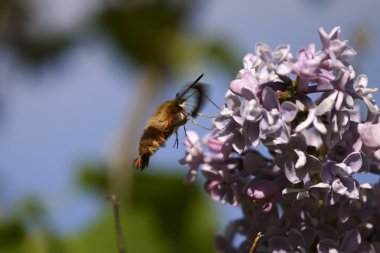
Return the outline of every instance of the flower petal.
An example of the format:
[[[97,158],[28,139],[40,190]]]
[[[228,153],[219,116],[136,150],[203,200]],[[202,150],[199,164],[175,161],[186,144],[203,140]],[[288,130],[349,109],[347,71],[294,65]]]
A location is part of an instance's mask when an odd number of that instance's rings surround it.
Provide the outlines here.
[[[319,116],[323,115],[328,112],[332,109],[335,103],[335,101],[339,92],[335,90],[325,97],[324,98],[317,106],[316,111],[316,115]]]
[[[380,149],[380,123],[376,124],[366,123],[362,124],[358,124],[358,131],[360,135],[360,137],[364,145],[369,148],[375,150]]]
[[[328,239],[324,239],[319,242],[317,246],[318,253],[339,253],[338,249],[338,245],[337,244],[334,240]]]
[[[357,252],[357,251],[360,246],[362,239],[361,241],[361,236],[359,232],[357,230],[353,230],[349,232],[348,232],[344,238],[343,238],[340,249],[343,252],[351,253],[352,252]]]
[[[351,168],[352,172],[348,174],[350,174],[353,172],[358,172],[362,167],[362,158],[360,153],[358,152],[353,152],[346,157],[343,162],[344,163]]]
[[[279,102],[277,97],[273,89],[269,88],[270,87],[265,87],[262,93],[263,100],[263,104],[264,108],[271,112],[272,109],[276,109],[279,108]]]
[[[298,111],[297,107],[294,103],[287,101],[286,101],[282,103],[280,107],[280,111],[282,116],[282,118],[285,122],[289,122],[293,121],[296,116]]]
[[[340,195],[344,195],[346,193],[347,189],[340,179],[336,179],[332,182],[331,187],[332,185],[332,190]]]

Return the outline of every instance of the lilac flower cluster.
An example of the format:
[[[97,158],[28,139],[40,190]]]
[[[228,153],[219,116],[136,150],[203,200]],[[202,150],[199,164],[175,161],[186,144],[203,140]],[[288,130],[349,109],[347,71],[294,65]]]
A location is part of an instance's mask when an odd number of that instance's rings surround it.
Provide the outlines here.
[[[255,252],[380,252],[380,184],[360,184],[354,175],[360,173],[380,174],[380,129],[379,110],[372,95],[378,88],[369,88],[367,75],[356,75],[350,61],[356,53],[347,43],[339,38],[340,28],[336,27],[329,33],[320,27],[319,34],[323,46],[319,51],[313,43],[299,51],[296,55],[291,54],[290,45],[280,45],[274,51],[264,43],[257,44],[255,53],[247,54],[243,60],[243,68],[230,84],[225,96],[225,103],[218,116],[214,119],[213,128],[206,142],[209,151],[203,150],[199,136],[194,132],[188,132],[185,143],[187,152],[181,163],[190,168],[185,183],[193,182],[199,172],[206,178],[205,189],[214,200],[239,206],[244,216],[228,226],[224,235],[217,238],[217,247],[220,252],[233,253],[247,253],[257,233],[261,232],[265,235],[260,241]],[[237,244],[238,235],[246,239]]]

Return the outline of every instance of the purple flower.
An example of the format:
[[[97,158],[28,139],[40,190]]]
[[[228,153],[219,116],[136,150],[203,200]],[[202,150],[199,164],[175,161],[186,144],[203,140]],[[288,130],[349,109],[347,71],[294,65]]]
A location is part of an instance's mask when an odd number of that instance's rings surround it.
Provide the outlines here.
[[[259,85],[259,81],[254,71],[253,69],[253,71],[245,72],[238,78],[234,80],[230,83],[229,88],[231,91],[237,95],[242,96],[242,90],[244,89],[249,90],[255,94],[259,93],[261,89]]]
[[[330,33],[328,35],[326,32],[323,28],[319,28],[319,33],[323,48],[323,51],[327,52],[332,60],[334,65],[340,67],[344,66],[346,65],[341,64],[346,62],[356,55],[356,52],[352,48],[348,46],[348,41],[343,41],[339,40],[339,36],[341,31],[340,27],[334,27]]]
[[[369,123],[371,122],[366,122],[366,123],[358,125],[358,132],[360,136],[360,138],[362,142],[365,147],[371,150],[375,150],[380,149],[380,123],[375,124]]]
[[[279,236],[275,236],[270,239],[269,240],[269,251],[272,252],[302,252],[306,252],[309,250],[307,244],[308,244],[302,233],[295,228],[291,228],[286,234],[286,235]]]
[[[226,147],[232,147],[236,152],[241,153],[248,150],[250,147],[259,145],[260,139],[260,133],[259,126],[263,110],[256,97],[250,90],[243,88],[241,93],[244,95],[245,99],[241,102],[239,98],[231,92],[227,92],[226,97],[226,104],[222,109],[220,115],[216,117],[214,123],[216,130],[214,130],[211,136],[212,140],[210,143],[214,144],[218,143],[218,147],[214,145],[210,147],[214,149],[215,148],[226,151],[225,155],[228,155],[232,150]]]
[[[282,145],[281,150],[281,154],[277,155],[274,162],[279,167],[283,169],[286,177],[291,183],[296,184],[306,179],[308,173],[314,171],[319,171],[321,166],[320,161],[315,157],[307,153],[307,148],[306,141],[303,135],[298,134],[291,136],[288,145]]]
[[[317,117],[321,117],[321,122],[324,116],[325,127],[319,126],[315,128],[325,135],[325,141],[326,145],[330,148],[336,144],[341,139],[343,134],[349,128],[350,118],[350,114],[348,110],[349,109],[353,108],[353,100],[351,96],[346,93],[341,91],[335,90],[336,91],[326,92],[320,97],[317,102],[318,104],[315,110],[315,114]],[[326,128],[328,132],[324,132]]]
[[[314,128],[322,134],[326,134],[327,133],[327,129],[325,125],[324,125],[320,116],[322,115],[317,115],[317,108],[313,101],[308,97],[306,96],[299,96],[296,102],[298,109],[303,112],[308,112],[308,114],[306,118],[302,123],[301,121],[295,129],[296,132],[300,132],[306,129],[312,125],[314,126]]]
[[[186,154],[184,158],[180,160],[180,163],[185,165],[190,168],[187,175],[184,180],[186,184],[188,184],[192,183],[196,179],[198,172],[199,167],[203,162],[203,158],[204,156],[202,152],[200,141],[199,137],[197,133],[193,131],[188,131],[187,133],[187,137],[184,142],[184,144],[186,148]]]
[[[282,75],[287,75],[291,72],[292,66],[291,60],[293,58],[290,52],[290,46],[288,45],[281,45],[276,48],[272,53],[272,51],[270,47],[264,43],[258,43],[256,46],[256,53],[263,61],[268,71],[269,72],[273,71],[277,74]]]
[[[246,99],[243,100],[241,105],[240,108],[240,113],[237,115],[232,116],[234,117],[235,121],[239,122],[240,125],[244,125],[244,122],[247,121],[252,122],[256,122],[260,120],[262,116],[262,113],[263,109],[262,109],[259,101],[254,94],[251,93],[251,91],[244,89],[243,91],[243,95]]]
[[[331,148],[335,145],[341,140],[344,133],[349,127],[350,120],[349,116],[349,112],[345,111],[339,111],[333,110],[330,114],[328,119],[329,121],[329,126],[327,129],[326,139],[325,142],[327,146]]]
[[[323,49],[327,50],[330,48],[331,44],[332,41],[337,40],[340,34],[341,30],[342,29],[339,26],[335,27],[334,27],[328,35],[325,30],[323,28],[319,28],[319,32],[320,38],[323,48]]]
[[[328,153],[327,159],[336,161],[337,162],[341,162],[350,154],[354,152],[359,152],[363,151],[362,148],[363,147],[361,139],[357,129],[359,125],[355,122],[350,121],[350,128],[346,130],[343,135],[340,141],[335,144],[330,150],[329,155]],[[364,163],[364,158],[363,160],[363,166],[367,165],[365,164]],[[362,170],[367,172],[369,170]]]
[[[210,138],[213,140],[208,142],[215,145],[210,145],[211,149],[217,149],[221,151],[223,150],[224,155],[228,156],[232,150],[232,146],[235,142],[239,142],[239,137],[242,137],[239,134],[239,128],[241,127],[238,122],[234,119],[233,115],[237,115],[239,114],[241,102],[238,96],[229,91],[227,91],[225,98],[225,104],[222,108],[220,114],[215,118],[214,123],[214,129],[212,133]]]
[[[207,139],[207,146],[209,149],[211,151],[215,153],[221,153],[229,155],[231,151],[230,150],[226,151],[225,149],[226,147],[225,142],[212,137],[215,134],[210,134],[212,135],[208,138]]]
[[[267,142],[272,142],[275,144],[286,143],[289,141],[290,131],[289,127],[287,123],[293,121],[297,114],[298,109],[292,102],[286,101],[280,104],[278,99],[273,89],[266,87],[263,91],[262,95],[263,107],[265,110],[263,114],[263,117],[260,122],[260,137]]]
[[[257,205],[261,206],[262,211],[265,212],[269,212],[272,208],[277,195],[279,192],[279,186],[275,181],[267,180],[253,179],[249,184],[247,188],[246,192],[249,198],[251,198],[253,202]]]
[[[250,71],[253,69],[257,68],[263,65],[263,63],[262,59],[258,56],[254,54],[250,53],[248,53],[243,59],[243,63],[244,69],[240,71],[244,72],[243,73],[247,71],[249,72]]]
[[[361,244],[361,236],[359,232],[355,230],[352,230],[345,233],[344,236],[340,242],[331,239],[327,239],[320,241],[320,242],[317,246],[318,252],[322,253],[339,252],[345,252],[349,253],[360,252],[364,252],[358,250]]]
[[[355,74],[352,67],[348,62],[356,53],[352,48],[347,45],[347,41],[343,41],[339,40],[340,27],[335,27],[328,35],[323,28],[319,29],[320,36],[323,47],[321,51],[316,51],[314,44],[310,44],[306,49],[301,49],[293,63],[292,72],[296,74],[298,78],[297,87],[297,91],[302,94],[325,91],[330,91],[336,88],[343,91],[348,79],[351,80],[354,78]],[[314,82],[317,85],[309,85]]]
[[[330,34],[327,34],[323,28],[320,28],[319,31],[320,36],[323,47],[323,53],[327,54],[328,58],[323,64],[328,65],[333,69],[334,69],[337,76],[333,84],[335,88],[341,91],[344,91],[346,85],[349,81],[354,79],[355,73],[352,66],[348,62],[352,57],[356,55],[355,50],[348,46],[348,41],[342,41],[338,38],[341,30],[340,27],[334,27]]]
[[[336,90],[332,91],[323,93],[321,97],[319,97],[316,101],[317,104],[316,115],[320,116],[325,114],[329,112],[333,109],[334,109],[338,111],[342,110],[351,109],[354,107],[354,103],[352,97],[348,94],[344,92]]]
[[[220,114],[215,118],[214,123],[215,127],[218,131],[218,136],[227,136],[231,134],[236,128],[239,124],[233,119],[232,115],[238,113],[240,109],[239,109],[241,103],[239,97],[235,95],[232,92],[228,91],[227,92],[225,96],[225,104],[222,108]]]
[[[368,77],[365,75],[359,75],[355,80],[353,84],[353,89],[355,93],[354,95],[355,95],[363,100],[367,106],[370,112],[375,115],[379,113],[379,110],[374,99],[372,94],[378,90],[378,88],[367,88],[368,82]]]
[[[202,173],[207,180],[204,187],[206,191],[210,194],[211,198],[216,201],[220,201],[223,203],[228,203],[232,205],[237,205],[240,200],[242,192],[241,190],[243,186],[241,183],[240,185],[236,179],[240,176],[233,172],[237,169],[237,163],[223,163],[223,159],[216,159],[220,161],[216,162],[210,161],[210,164],[205,164],[202,168]]]
[[[331,83],[335,80],[335,76],[332,69],[328,66],[323,66],[323,62],[327,59],[327,55],[319,51],[317,53],[314,44],[310,44],[306,49],[301,49],[298,53],[297,57],[293,64],[293,72],[297,75],[299,79],[297,89],[298,92],[302,94],[311,92],[327,90],[331,90],[333,87]],[[309,87],[309,82],[314,82],[320,85]]]
[[[313,43],[299,50],[296,58],[292,56],[289,45],[280,45],[273,52],[265,43],[258,43],[254,53],[248,53],[243,60],[243,66],[235,80],[231,81],[225,97],[225,104],[213,123],[213,128],[207,139],[207,145],[210,152],[202,151],[199,137],[190,131],[185,142],[186,156],[180,161],[190,168],[185,183],[194,182],[199,168],[205,179],[205,190],[213,200],[238,206],[242,212],[242,217],[228,226],[224,235],[217,238],[217,247],[220,252],[231,253],[248,253],[258,231],[265,235],[258,244],[255,252],[380,252],[380,182],[374,185],[367,183],[359,184],[355,174],[370,172],[380,175],[380,114],[373,95],[377,88],[368,88],[368,78],[364,75],[355,76],[355,69],[349,62],[356,52],[348,46],[348,42],[340,39],[340,28],[335,26],[329,34],[321,27],[319,31],[322,47],[319,51]],[[357,100],[364,101],[367,118],[362,115]]]
[[[331,190],[329,198],[330,204],[334,204],[341,196],[345,196],[352,199],[359,199],[359,183],[351,176],[355,173],[359,172],[362,167],[362,159],[360,153],[352,153],[344,159],[342,163],[337,163],[332,161],[328,161],[323,167],[321,173],[321,178],[325,183],[329,184]]]

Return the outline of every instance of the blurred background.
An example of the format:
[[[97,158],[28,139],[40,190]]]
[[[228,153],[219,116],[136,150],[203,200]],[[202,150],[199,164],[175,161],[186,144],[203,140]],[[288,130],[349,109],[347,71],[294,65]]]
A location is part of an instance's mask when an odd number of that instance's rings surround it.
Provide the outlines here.
[[[162,101],[173,98],[178,91],[204,72],[203,81],[210,84],[210,97],[219,105],[223,105],[223,97],[228,85],[242,66],[241,60],[246,53],[253,52],[256,42],[265,42],[273,48],[280,44],[290,44],[293,54],[313,41],[320,47],[317,29],[323,26],[327,32],[337,25],[342,27],[342,39],[348,39],[358,54],[353,63],[358,73],[368,74],[371,87],[379,87],[380,45],[379,1],[373,0],[364,1],[348,0],[240,1],[217,0],[203,1],[143,0],[0,0],[0,252],[117,252],[112,206],[106,199],[109,194],[116,193],[121,203],[121,216],[128,253],[145,252],[213,252],[213,238],[216,233],[221,233],[228,221],[241,215],[237,209],[213,202],[202,191],[202,178],[189,187],[182,184],[186,170],[177,163],[186,153],[182,146],[173,150],[174,137],[169,139],[166,147],[159,150],[151,159],[150,167],[142,173],[133,169],[130,164],[136,156],[139,139],[148,117]],[[203,113],[214,116],[219,110],[208,104]],[[187,127],[205,135],[205,130],[188,123]],[[199,119],[201,125],[210,126],[210,121]],[[364,177],[360,180],[377,181],[370,177]],[[185,135],[180,131],[180,143]]]

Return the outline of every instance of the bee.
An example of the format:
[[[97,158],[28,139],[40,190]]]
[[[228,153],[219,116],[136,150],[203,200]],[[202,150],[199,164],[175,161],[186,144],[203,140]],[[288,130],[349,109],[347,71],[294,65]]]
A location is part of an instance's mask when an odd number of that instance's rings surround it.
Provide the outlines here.
[[[174,145],[178,147],[178,128],[185,125],[187,122],[189,117],[195,118],[198,114],[204,103],[204,99],[206,95],[205,85],[198,81],[203,77],[203,73],[190,85],[182,92],[177,94],[174,99],[163,102],[157,109],[147,122],[140,140],[138,151],[139,154],[132,164],[137,168],[142,170],[149,165],[149,159],[159,148],[163,146],[168,138],[174,133],[176,134],[176,139]],[[189,105],[191,100],[193,101],[193,106]]]

